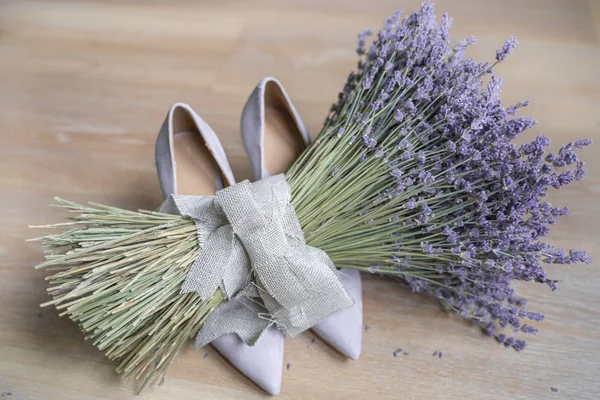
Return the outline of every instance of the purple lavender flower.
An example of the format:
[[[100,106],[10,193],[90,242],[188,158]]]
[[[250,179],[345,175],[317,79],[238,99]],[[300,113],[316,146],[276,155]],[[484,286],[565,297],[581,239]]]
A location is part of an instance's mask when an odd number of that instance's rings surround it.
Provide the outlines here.
[[[574,146],[577,148],[583,148],[592,144],[592,140],[590,139],[584,139],[580,140],[576,140]]]
[[[358,36],[358,41],[357,54],[361,55],[365,53],[366,38],[372,35],[372,31],[369,29],[364,30],[366,31],[361,32]]]
[[[372,149],[376,147],[377,143],[376,139],[373,138],[366,135],[365,134],[362,138],[363,140],[363,144],[369,148]]]
[[[433,253],[433,249],[431,245],[432,244],[430,244],[426,242],[421,242],[421,246],[425,254],[431,254]]]
[[[394,119],[398,122],[402,122],[405,116],[405,115],[402,110],[396,109],[394,113]]]
[[[471,36],[460,41],[454,46],[453,51],[455,52],[459,52],[464,50],[469,46],[474,45],[477,41],[476,37]]]
[[[504,44],[502,48],[497,50],[496,55],[496,59],[498,62],[502,62],[506,57],[508,55],[513,52],[516,47],[518,43],[517,39],[513,36],[511,36]]]

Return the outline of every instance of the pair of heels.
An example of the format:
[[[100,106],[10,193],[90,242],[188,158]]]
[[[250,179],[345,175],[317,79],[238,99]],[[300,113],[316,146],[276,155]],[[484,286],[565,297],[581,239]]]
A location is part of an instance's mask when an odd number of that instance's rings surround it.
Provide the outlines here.
[[[165,199],[174,194],[201,195],[213,195],[218,190],[236,183],[223,148],[215,132],[188,104],[176,103],[170,109],[160,130],[156,144],[156,163],[161,187]],[[275,78],[264,78],[251,94],[243,110],[241,118],[241,131],[243,142],[251,164],[255,179],[259,180],[275,174],[285,173],[310,142],[307,130],[300,116],[280,83]],[[268,393],[274,395],[280,392],[283,364],[284,335],[275,326],[271,326],[255,346],[248,346],[235,334],[226,334],[213,341],[212,345],[238,369]],[[333,347],[352,360],[360,356],[362,335],[362,300],[360,275],[357,271],[341,269],[339,276],[356,303],[353,307],[336,313],[312,328],[314,332]]]

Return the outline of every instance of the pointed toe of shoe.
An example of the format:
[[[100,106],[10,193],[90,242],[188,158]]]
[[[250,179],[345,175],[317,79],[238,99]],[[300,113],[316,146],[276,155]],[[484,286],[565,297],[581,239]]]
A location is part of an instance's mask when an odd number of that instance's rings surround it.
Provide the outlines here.
[[[282,332],[272,326],[266,331],[257,344],[253,346],[249,346],[245,343],[235,334],[230,334],[224,335],[213,341],[212,344],[230,363],[269,394],[274,395],[280,393],[283,365],[283,358],[284,338]]]
[[[354,300],[355,304],[348,309],[337,312],[313,327],[312,330],[325,341],[340,352],[349,358],[355,360],[359,358],[362,347],[362,300],[361,279],[358,271],[349,269],[341,269],[339,276],[347,290]]]

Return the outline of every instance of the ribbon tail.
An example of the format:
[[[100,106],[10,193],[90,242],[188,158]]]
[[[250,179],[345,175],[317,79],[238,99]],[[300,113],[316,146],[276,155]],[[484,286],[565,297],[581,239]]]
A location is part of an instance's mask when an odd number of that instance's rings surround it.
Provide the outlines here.
[[[307,246],[302,249],[295,249],[303,252],[305,258],[293,257],[282,262],[281,269],[294,276],[303,289],[307,296],[299,302],[290,303],[285,300],[293,297],[290,286],[264,275],[260,270],[256,271],[258,283],[264,285],[267,281],[269,286],[259,292],[266,307],[279,327],[283,330],[286,335],[293,337],[311,328],[323,320],[339,311],[349,308],[354,305],[354,301],[340,280],[337,270],[326,254],[317,248]],[[298,262],[303,259],[307,262]]]
[[[251,288],[252,290],[245,289],[232,299],[226,303],[220,306],[212,312],[198,333],[196,337],[195,345],[196,349],[200,348],[204,346],[225,334],[234,333],[247,344],[253,347],[258,341],[272,323],[268,318],[259,318],[260,315],[265,315],[269,312],[260,304],[260,299],[248,294],[256,291]]]

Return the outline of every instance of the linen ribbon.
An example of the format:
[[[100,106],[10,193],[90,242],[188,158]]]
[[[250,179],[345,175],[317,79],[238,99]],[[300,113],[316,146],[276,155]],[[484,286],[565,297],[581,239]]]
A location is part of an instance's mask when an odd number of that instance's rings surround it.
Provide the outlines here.
[[[244,181],[219,191],[213,196],[172,195],[161,207],[160,211],[189,217],[194,220],[201,249],[200,255],[193,264],[182,286],[181,293],[196,292],[204,299],[211,297],[217,289],[229,300],[211,313],[197,335],[196,346],[201,347],[224,334],[235,333],[249,345],[255,344],[265,330],[274,323],[287,335],[294,336],[310,328],[330,315],[353,305],[353,301],[338,277],[336,268],[325,252],[307,245],[291,201],[291,191],[282,173],[254,183]]]

